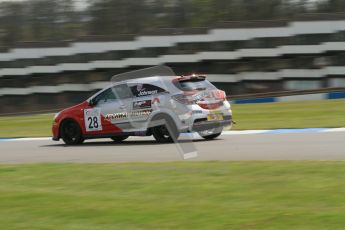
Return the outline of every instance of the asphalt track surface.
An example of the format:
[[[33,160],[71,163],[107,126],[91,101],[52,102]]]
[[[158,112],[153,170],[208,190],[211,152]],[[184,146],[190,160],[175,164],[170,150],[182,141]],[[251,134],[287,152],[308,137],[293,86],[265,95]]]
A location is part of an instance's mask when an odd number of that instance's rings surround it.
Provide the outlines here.
[[[192,142],[183,142],[182,147],[186,152],[181,151],[181,147],[174,144],[157,144],[152,137],[131,137],[123,143],[113,143],[110,139],[88,140],[83,145],[77,146],[66,146],[61,142],[55,142],[47,139],[37,140],[32,140],[0,141],[0,163],[27,163],[60,162],[97,163],[122,162],[150,162],[173,161],[184,161],[184,153],[188,152],[197,151],[197,156],[186,160],[190,161],[221,160],[345,160],[345,132],[330,132],[326,133],[301,133],[267,134],[231,135],[222,135],[218,139],[210,141],[205,141],[199,138],[196,139]]]

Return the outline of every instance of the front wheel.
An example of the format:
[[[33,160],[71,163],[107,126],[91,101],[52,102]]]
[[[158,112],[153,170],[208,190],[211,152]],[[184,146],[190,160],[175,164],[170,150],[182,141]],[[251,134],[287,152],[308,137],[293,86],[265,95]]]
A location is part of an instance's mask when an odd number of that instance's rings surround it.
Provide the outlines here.
[[[199,135],[203,137],[203,138],[207,140],[211,140],[216,138],[220,136],[223,130],[222,126],[221,128],[216,128],[202,131],[198,132]]]
[[[61,137],[65,144],[70,145],[75,145],[83,143],[84,139],[82,134],[81,129],[77,122],[76,122],[72,120],[66,120],[68,121],[64,121],[61,126]]]

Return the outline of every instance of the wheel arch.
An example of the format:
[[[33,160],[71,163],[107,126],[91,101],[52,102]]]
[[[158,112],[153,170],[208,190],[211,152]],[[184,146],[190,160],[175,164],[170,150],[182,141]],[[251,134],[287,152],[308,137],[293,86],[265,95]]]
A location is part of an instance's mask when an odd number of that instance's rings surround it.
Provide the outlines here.
[[[156,118],[160,116],[164,117],[162,118],[167,118],[171,120],[171,121],[175,123],[174,124],[178,129],[178,126],[176,122],[176,121],[173,116],[170,116],[172,115],[168,113],[163,111],[159,111],[161,112],[158,112],[152,115],[149,119],[147,125],[147,129],[149,132],[152,127],[150,127],[151,122]]]
[[[79,121],[78,123],[78,120],[72,117],[68,117],[70,116],[62,118],[60,122],[59,121],[58,132],[58,137],[61,138],[61,129],[63,124],[69,121],[72,121],[79,125],[80,128],[82,132],[82,135],[84,135],[83,127],[81,125]]]
[[[180,121],[177,114],[175,113],[171,113],[171,111],[166,109],[160,109],[158,110],[157,110],[151,113],[149,118],[148,120],[148,124],[157,116],[161,115],[169,117],[171,119],[172,119],[177,127],[181,126]]]

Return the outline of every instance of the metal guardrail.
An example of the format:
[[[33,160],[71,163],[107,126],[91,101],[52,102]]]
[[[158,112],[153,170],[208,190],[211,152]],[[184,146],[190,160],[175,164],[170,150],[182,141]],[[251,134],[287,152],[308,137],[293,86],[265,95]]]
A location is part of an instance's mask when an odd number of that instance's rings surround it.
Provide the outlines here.
[[[322,88],[314,90],[308,90],[288,91],[282,91],[272,92],[262,93],[248,94],[234,95],[228,96],[229,101],[230,100],[239,99],[252,99],[259,98],[272,97],[289,96],[298,95],[315,94],[322,93],[341,92],[345,92],[345,87],[337,87],[333,88]]]

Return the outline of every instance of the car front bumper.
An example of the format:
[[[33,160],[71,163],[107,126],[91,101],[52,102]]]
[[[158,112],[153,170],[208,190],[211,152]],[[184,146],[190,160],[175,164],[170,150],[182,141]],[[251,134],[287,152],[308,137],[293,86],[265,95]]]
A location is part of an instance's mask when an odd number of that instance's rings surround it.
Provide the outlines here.
[[[53,135],[52,140],[57,141],[59,141],[60,137],[59,136],[59,127],[57,123],[57,122],[54,121],[53,125],[52,126],[52,131]]]

